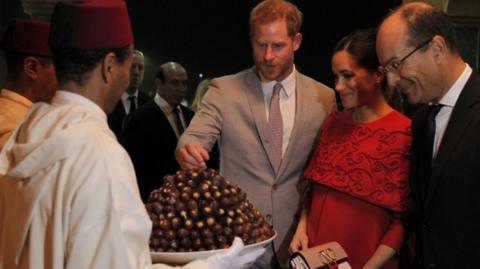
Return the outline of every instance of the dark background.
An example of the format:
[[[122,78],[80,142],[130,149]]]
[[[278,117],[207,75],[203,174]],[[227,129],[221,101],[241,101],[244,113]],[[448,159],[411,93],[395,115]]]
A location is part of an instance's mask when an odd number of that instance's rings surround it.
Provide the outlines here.
[[[253,0],[127,0],[135,38],[135,46],[146,55],[146,70],[142,90],[149,90],[154,88],[154,75],[159,65],[167,61],[176,61],[183,65],[189,73],[189,90],[191,95],[200,80],[199,73],[209,78],[235,73],[253,65],[249,40],[249,11],[260,1]],[[356,29],[376,27],[389,10],[402,3],[400,0],[373,0],[339,1],[301,0],[293,1],[304,14],[303,32],[303,43],[296,55],[296,65],[304,73],[331,86],[334,82],[330,69],[331,53],[336,42],[345,35]]]
[[[126,0],[135,37],[135,46],[146,55],[146,64],[145,79],[140,88],[145,91],[154,90],[154,75],[159,65],[167,61],[176,61],[183,65],[189,73],[189,97],[193,95],[195,89],[200,79],[198,74],[203,73],[205,79],[238,72],[253,65],[249,40],[249,27],[248,22],[249,12],[260,0]],[[342,37],[356,29],[375,27],[390,10],[400,4],[402,0],[339,0],[335,1],[309,0],[292,0],[304,14],[303,32],[303,43],[296,55],[297,68],[306,74],[333,87],[333,77],[330,70],[331,53],[336,42]],[[0,34],[12,18],[25,17],[20,0],[0,0]],[[0,86],[2,86],[5,74],[4,68],[0,65]],[[3,64],[3,54],[0,53],[0,64]]]

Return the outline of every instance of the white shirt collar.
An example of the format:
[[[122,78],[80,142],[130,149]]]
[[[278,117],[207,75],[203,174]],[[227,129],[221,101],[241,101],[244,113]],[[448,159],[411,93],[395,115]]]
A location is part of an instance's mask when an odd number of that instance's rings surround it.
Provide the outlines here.
[[[165,113],[170,114],[175,109],[170,104],[157,93],[156,95],[155,93],[154,101]]]
[[[134,94],[128,94],[126,91],[122,94],[121,98],[124,102],[127,101],[130,96],[136,96],[134,97],[138,98],[138,90],[136,90]]]
[[[296,72],[295,66],[294,66],[291,73],[283,80],[281,81],[275,81],[261,82],[261,86],[265,94],[265,90],[269,89],[273,89],[274,85],[279,82],[283,85],[284,93],[289,97],[295,92],[296,74],[295,70]]]
[[[457,80],[456,81],[447,92],[441,99],[439,102],[440,104],[451,107],[454,107],[457,100],[469,78],[472,73],[472,71],[471,67],[467,64],[465,64],[465,66],[464,70]]]

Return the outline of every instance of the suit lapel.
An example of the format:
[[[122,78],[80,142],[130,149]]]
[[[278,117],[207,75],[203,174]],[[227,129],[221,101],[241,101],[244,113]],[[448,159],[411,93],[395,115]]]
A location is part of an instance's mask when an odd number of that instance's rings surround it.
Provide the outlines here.
[[[295,155],[294,150],[297,148],[296,143],[300,142],[297,138],[301,135],[299,131],[304,130],[303,124],[308,121],[302,120],[307,115],[309,110],[308,95],[309,90],[308,87],[301,78],[298,72],[295,72],[296,79],[295,90],[296,99],[295,110],[295,115],[293,128],[290,136],[288,145],[284,155],[283,160],[279,169],[279,175],[283,173],[289,164],[287,160],[290,160],[290,155]],[[304,154],[308,154],[306,151]]]
[[[415,169],[411,171],[417,176],[416,180],[411,182],[413,195],[417,201],[422,201],[422,203],[419,202],[418,204],[424,204],[426,194],[425,173],[425,169],[430,165],[425,163],[425,145],[424,143],[426,135],[427,117],[428,111],[426,106],[419,109],[415,115],[412,124],[412,150],[415,152],[412,155],[411,163],[411,167],[415,167]]]
[[[112,113],[108,115],[108,122],[110,127],[117,137],[119,139],[120,139],[124,128],[124,121],[126,114],[122,101],[123,100],[119,100],[115,106],[113,111]]]
[[[122,100],[119,100],[116,105],[113,111],[110,115],[111,117],[115,117],[117,119],[123,119],[125,117],[126,113],[126,112],[123,105]]]
[[[260,81],[257,76],[255,68],[251,68],[246,75],[246,83],[248,86],[245,92],[246,93],[252,116],[255,122],[256,128],[262,144],[267,155],[271,166],[273,170],[273,151],[270,144],[268,140],[268,133],[266,117],[265,104],[264,97]]]
[[[186,126],[187,128],[189,124],[194,115],[194,112],[188,108],[182,105],[180,105],[185,122],[187,126]]]
[[[425,203],[425,208],[428,208],[432,196],[442,174],[442,171],[446,165],[452,153],[456,146],[461,140],[461,138],[468,129],[474,115],[473,111],[471,107],[474,103],[479,102],[480,98],[477,93],[475,85],[471,85],[473,73],[471,77],[467,82],[454,107],[445,132],[434,163],[432,169],[432,176],[430,180]]]
[[[149,100],[149,99],[145,94],[140,91],[139,90],[138,97],[138,108],[139,108],[143,105],[147,103]]]
[[[168,137],[170,141],[177,141],[177,138],[174,130],[167,118],[167,117],[160,107],[155,103],[152,101],[153,102],[154,110],[156,115],[154,119],[158,119],[158,126],[164,126],[160,128],[167,128],[163,130],[165,133],[165,137]]]

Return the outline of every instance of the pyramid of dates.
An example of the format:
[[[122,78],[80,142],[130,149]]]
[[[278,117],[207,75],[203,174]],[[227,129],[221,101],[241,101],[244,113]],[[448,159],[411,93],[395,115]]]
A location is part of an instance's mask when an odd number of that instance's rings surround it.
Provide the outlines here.
[[[164,181],[160,189],[152,191],[146,204],[146,208],[153,223],[150,241],[150,250],[158,252],[182,252],[211,250],[227,248],[231,245],[235,236],[241,237],[246,245],[263,241],[272,237],[274,233],[272,226],[266,222],[263,215],[247,200],[247,196],[240,188],[224,178],[216,171],[212,169],[198,170],[179,171],[174,175],[168,175],[164,177]]]

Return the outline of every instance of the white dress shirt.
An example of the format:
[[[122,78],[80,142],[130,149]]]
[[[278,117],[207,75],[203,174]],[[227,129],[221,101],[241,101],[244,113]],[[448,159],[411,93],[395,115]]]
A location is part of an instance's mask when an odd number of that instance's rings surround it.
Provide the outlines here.
[[[174,112],[175,107],[173,107],[159,95],[157,93],[154,98],[154,101],[164,113],[173,129],[178,139],[180,137],[181,133],[177,125],[175,110]],[[183,126],[183,130],[185,130],[187,126],[182,110],[180,108],[180,121]]]
[[[282,152],[282,156],[284,155],[289,143],[290,138],[292,130],[294,125],[296,102],[296,93],[295,95],[296,84],[295,67],[291,74],[287,76],[284,80],[280,81],[275,81],[263,82],[261,84],[264,97],[266,115],[267,123],[269,119],[269,107],[274,85],[278,82],[282,83],[282,89],[280,92],[280,110],[282,115],[283,125],[283,135]]]
[[[442,109],[440,110],[435,119],[436,126],[435,133],[435,137],[433,149],[433,158],[437,157],[436,156],[442,140],[449,121],[451,116],[452,111],[467,81],[472,73],[471,67],[466,63],[465,69],[455,83],[451,87],[439,102],[439,104],[443,105]]]
[[[129,94],[126,92],[123,93],[121,97],[121,100],[126,113],[126,114],[130,114],[130,109],[131,103],[129,99],[127,99],[131,96],[135,96],[135,102],[137,109],[138,107],[138,89],[133,95]]]

